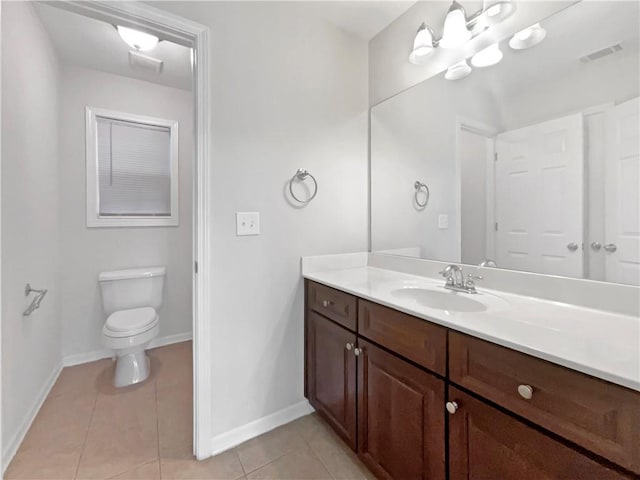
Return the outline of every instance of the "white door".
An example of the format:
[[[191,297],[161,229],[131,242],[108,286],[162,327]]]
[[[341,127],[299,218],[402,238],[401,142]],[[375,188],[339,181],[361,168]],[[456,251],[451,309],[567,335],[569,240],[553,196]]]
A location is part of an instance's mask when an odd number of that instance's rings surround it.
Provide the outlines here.
[[[605,192],[605,226],[604,253],[606,260],[606,280],[608,281],[640,285],[640,127],[640,99],[637,98],[614,107],[606,112],[605,121],[606,129]]]
[[[500,134],[496,138],[495,191],[495,259],[499,267],[541,273],[577,277],[583,277],[583,253],[584,203],[583,180],[584,172],[583,119],[581,114],[576,114]]]

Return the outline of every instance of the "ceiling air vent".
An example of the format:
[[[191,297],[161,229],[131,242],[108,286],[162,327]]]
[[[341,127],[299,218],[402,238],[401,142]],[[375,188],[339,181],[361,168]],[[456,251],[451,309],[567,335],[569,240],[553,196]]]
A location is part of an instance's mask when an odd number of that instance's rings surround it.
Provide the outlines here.
[[[622,45],[618,43],[618,44],[613,45],[600,50],[596,51],[584,56],[579,59],[581,63],[589,63],[604,57],[620,51],[623,49]]]
[[[132,67],[154,71],[161,74],[163,66],[163,61],[136,51],[129,51],[129,62]]]

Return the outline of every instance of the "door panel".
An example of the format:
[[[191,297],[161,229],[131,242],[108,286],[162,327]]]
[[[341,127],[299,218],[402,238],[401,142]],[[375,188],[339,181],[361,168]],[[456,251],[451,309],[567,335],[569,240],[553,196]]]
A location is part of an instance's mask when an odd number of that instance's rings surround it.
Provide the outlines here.
[[[307,354],[307,366],[308,370],[307,389],[309,401],[355,451],[356,444],[356,358],[352,349],[347,349],[347,344],[355,346],[356,338],[354,334],[312,311],[308,311]]]
[[[583,254],[582,243],[584,223],[583,215],[584,209],[583,177],[584,173],[583,120],[581,113],[500,134],[496,139],[497,154],[495,187],[497,228],[496,235],[496,260],[499,267],[542,273],[576,277],[583,277]],[[578,249],[567,247],[574,242]]]
[[[365,341],[359,340],[362,352],[358,361],[358,413],[359,417],[358,438],[358,452],[364,463],[380,478],[410,480],[415,479],[444,480],[445,475],[444,389],[444,381]]]
[[[605,207],[605,244],[612,244],[616,246],[616,251],[604,251],[606,259],[606,279],[610,281],[640,285],[640,121],[640,99],[636,98],[608,110],[605,117],[607,143],[606,147],[607,155],[605,162],[606,190]]]

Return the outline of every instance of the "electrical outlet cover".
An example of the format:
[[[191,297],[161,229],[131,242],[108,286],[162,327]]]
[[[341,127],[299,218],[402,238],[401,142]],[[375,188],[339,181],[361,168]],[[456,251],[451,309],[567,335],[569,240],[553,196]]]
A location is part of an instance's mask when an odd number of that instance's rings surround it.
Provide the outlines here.
[[[260,217],[259,212],[236,212],[236,222],[237,236],[256,235],[260,235]]]

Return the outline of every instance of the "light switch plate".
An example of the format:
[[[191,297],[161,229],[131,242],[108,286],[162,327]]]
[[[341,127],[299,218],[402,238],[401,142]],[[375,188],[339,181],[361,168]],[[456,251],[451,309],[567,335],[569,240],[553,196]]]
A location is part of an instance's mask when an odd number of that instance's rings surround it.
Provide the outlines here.
[[[449,228],[449,224],[448,215],[446,214],[440,214],[438,218],[438,228],[441,229],[447,229]]]
[[[260,216],[259,212],[236,212],[236,222],[237,236],[256,235],[260,235]]]

